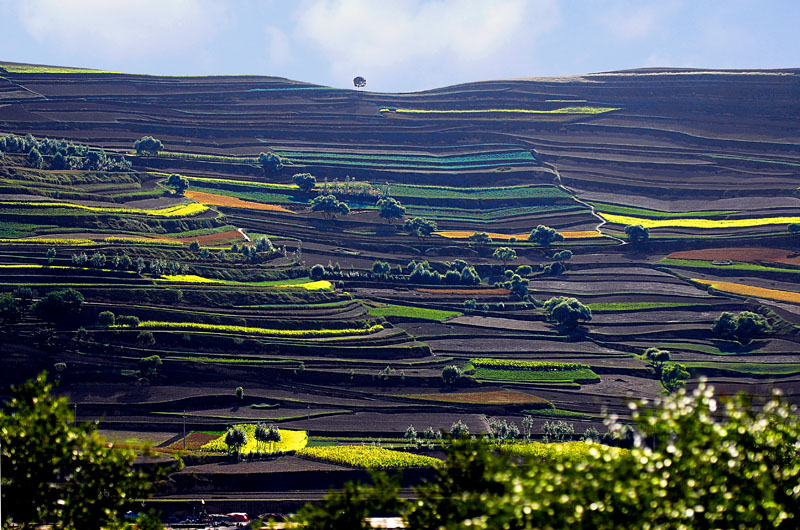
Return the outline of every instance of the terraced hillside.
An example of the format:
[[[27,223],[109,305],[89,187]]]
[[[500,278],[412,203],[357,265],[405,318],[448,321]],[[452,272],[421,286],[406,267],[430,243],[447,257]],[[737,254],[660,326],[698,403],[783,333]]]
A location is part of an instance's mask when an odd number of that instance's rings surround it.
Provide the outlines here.
[[[592,425],[603,432],[602,412],[626,416],[629,398],[656,398],[665,391],[658,374],[677,362],[690,373],[689,386],[702,376],[724,390],[764,395],[774,386],[799,401],[800,227],[800,136],[797,71],[721,72],[645,70],[559,78],[482,82],[411,94],[383,94],[334,89],[269,77],[156,77],[5,64],[0,76],[0,267],[4,309],[2,339],[4,389],[47,367],[76,404],[79,420],[97,419],[122,444],[152,440],[166,451],[183,451],[185,424],[189,454],[234,424],[269,423],[308,433],[311,447],[366,441],[405,445],[407,427],[448,431],[460,420],[473,434],[489,431],[491,418],[520,423],[530,415],[535,436],[546,421],[566,419],[579,435]],[[325,462],[298,454],[242,464],[234,480],[222,464],[189,465],[163,494],[163,500],[195,498],[304,499],[363,472],[340,462]],[[772,330],[747,339],[711,330],[722,313],[762,314]],[[542,302],[558,296],[575,297],[592,312],[575,326],[554,323]],[[47,292],[75,288],[86,298],[79,311],[45,311]],[[349,205],[349,215],[311,211],[311,200],[328,194]],[[564,236],[548,244],[528,237],[541,224]],[[273,473],[287,484],[283,492],[259,486],[262,473]],[[136,152],[134,141],[152,135],[164,144],[156,151]],[[381,216],[380,201],[399,200],[405,212]],[[671,351],[667,363],[647,362],[648,347]],[[317,182],[303,190],[291,177],[310,172]],[[442,369],[455,364],[466,374],[444,382]],[[261,152],[282,158],[280,169],[261,164]],[[185,193],[174,193],[173,174],[189,184]],[[649,230],[649,238],[625,232],[633,224]]]

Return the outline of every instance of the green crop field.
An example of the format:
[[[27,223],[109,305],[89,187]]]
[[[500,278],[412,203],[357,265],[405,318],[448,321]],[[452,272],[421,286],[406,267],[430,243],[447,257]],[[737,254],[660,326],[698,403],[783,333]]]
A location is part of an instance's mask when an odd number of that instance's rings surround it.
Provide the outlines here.
[[[463,315],[459,312],[431,309],[418,307],[397,305],[375,306],[368,311],[370,315],[378,317],[385,317],[390,316],[414,318],[443,322],[449,319]]]

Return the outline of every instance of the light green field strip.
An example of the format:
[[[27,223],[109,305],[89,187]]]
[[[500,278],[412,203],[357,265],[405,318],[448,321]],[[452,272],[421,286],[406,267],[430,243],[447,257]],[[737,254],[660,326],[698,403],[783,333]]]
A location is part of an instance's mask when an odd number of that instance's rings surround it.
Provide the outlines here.
[[[189,322],[143,321],[137,327],[132,328],[128,326],[114,325],[110,328],[128,329],[141,329],[185,331],[189,330],[257,335],[289,337],[322,337],[342,335],[367,335],[384,330],[382,325],[374,325],[368,328],[328,329],[315,330],[311,329],[297,330],[275,329],[259,328],[243,326],[210,324]]]
[[[215,178],[194,177],[186,176],[186,179],[191,182],[222,184],[227,184],[239,186],[273,189],[288,190],[294,191],[299,190],[298,185],[268,183],[264,182],[257,182],[238,180]]]
[[[580,114],[587,115],[598,114],[616,110],[621,110],[619,108],[578,106],[547,110],[527,109],[501,109],[497,108],[483,109],[453,109],[445,110],[411,109],[383,107],[378,112],[394,112],[400,114],[469,114],[494,113],[536,114]]]
[[[646,228],[681,227],[707,229],[738,228],[797,223],[800,223],[800,217],[796,216],[792,217],[775,217],[744,219],[721,220],[701,219],[703,218],[691,219],[651,219],[611,214],[599,212],[599,215],[603,217],[607,222],[623,225],[641,225]]]
[[[374,307],[368,311],[371,316],[385,317],[389,316],[406,317],[437,321],[441,322],[457,316],[462,316],[462,313],[454,311],[448,311],[409,306],[397,305],[392,304],[384,306]]]
[[[19,207],[66,208],[77,209],[101,213],[111,213],[136,214],[160,217],[183,217],[192,216],[207,210],[207,207],[198,203],[185,203],[157,209],[128,208],[112,207],[101,207],[59,202],[10,201],[0,201],[0,208],[5,207]]]
[[[800,269],[790,269],[764,266],[743,262],[732,262],[727,265],[714,264],[712,261],[702,260],[664,258],[655,263],[658,265],[695,268],[706,268],[722,270],[745,270],[752,271],[775,272],[790,274],[800,274]]]

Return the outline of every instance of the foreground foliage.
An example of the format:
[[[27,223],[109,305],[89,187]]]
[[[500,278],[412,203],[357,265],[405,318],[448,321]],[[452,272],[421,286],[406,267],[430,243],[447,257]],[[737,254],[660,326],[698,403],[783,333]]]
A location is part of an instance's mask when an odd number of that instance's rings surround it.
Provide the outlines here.
[[[133,499],[147,497],[150,490],[149,479],[141,472],[132,470],[131,465],[136,456],[134,450],[111,448],[97,433],[95,424],[74,425],[71,407],[65,398],[55,398],[50,395],[53,386],[46,382],[46,374],[42,373],[37,378],[14,389],[12,398],[0,414],[0,444],[2,448],[2,484],[3,528],[10,528],[11,521],[22,528],[31,528],[40,523],[53,523],[55,528],[86,530],[119,527],[123,505]]]
[[[800,421],[796,408],[775,397],[757,408],[745,397],[717,400],[711,387],[701,384],[691,395],[683,391],[667,398],[656,409],[640,411],[637,405],[631,404],[638,429],[630,452],[585,442],[577,450],[573,444],[554,445],[551,451],[536,445],[509,446],[496,455],[492,445],[476,441],[456,441],[445,464],[437,470],[435,480],[418,488],[416,501],[399,500],[396,484],[381,476],[374,486],[348,486],[345,494],[333,492],[322,507],[302,509],[294,521],[309,529],[334,528],[332,522],[349,514],[369,515],[375,509],[391,509],[400,513],[410,529],[505,528],[510,529],[545,528],[598,529],[635,528],[663,529],[698,528],[797,528],[800,521]],[[523,466],[515,465],[510,452],[523,453]],[[621,431],[623,426],[611,422],[610,431]],[[551,457],[560,451],[569,457]]]

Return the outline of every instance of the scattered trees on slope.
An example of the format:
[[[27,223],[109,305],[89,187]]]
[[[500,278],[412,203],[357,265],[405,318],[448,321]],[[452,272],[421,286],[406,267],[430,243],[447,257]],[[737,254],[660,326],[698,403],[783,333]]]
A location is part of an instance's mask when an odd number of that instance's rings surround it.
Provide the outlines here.
[[[543,246],[549,246],[550,244],[564,240],[564,236],[553,228],[543,225],[539,225],[534,229],[532,230],[529,239]]]

